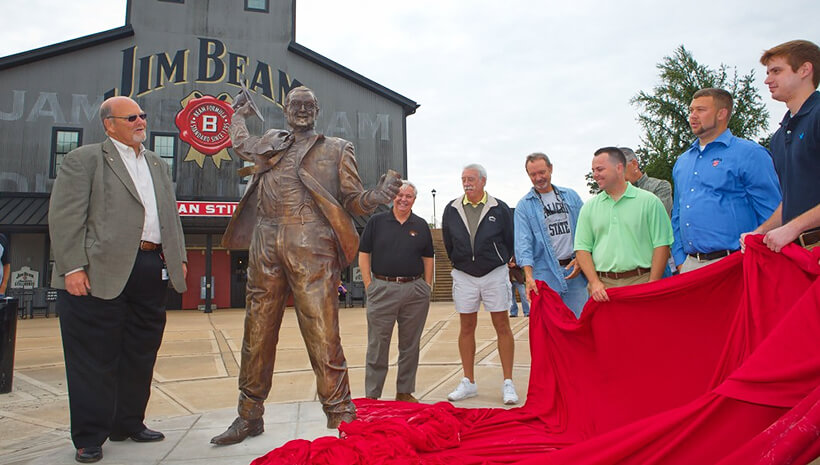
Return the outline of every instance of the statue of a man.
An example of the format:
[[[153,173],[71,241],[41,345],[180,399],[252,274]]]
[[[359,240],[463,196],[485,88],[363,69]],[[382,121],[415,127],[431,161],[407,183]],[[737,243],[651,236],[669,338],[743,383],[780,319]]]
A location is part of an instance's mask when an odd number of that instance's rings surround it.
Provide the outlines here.
[[[270,130],[258,137],[249,135],[244,119],[253,112],[250,101],[240,105],[233,116],[230,132],[234,150],[243,158],[254,160],[253,177],[230,222],[221,242],[225,248],[236,249],[249,248],[245,325],[239,379],[238,417],[226,431],[211,439],[212,443],[221,445],[234,444],[263,432],[264,402],[270,391],[279,331],[288,295],[293,294],[298,321],[316,377],[318,395],[327,417],[328,429],[356,419],[356,409],[351,400],[347,367],[339,335],[337,287],[341,270],[353,260],[358,250],[358,236],[351,215],[370,214],[378,205],[391,202],[401,186],[400,175],[391,171],[371,190],[364,191],[358,172],[352,144],[345,140],[318,134],[313,127],[320,108],[315,95],[307,87],[296,87],[285,98],[285,117],[292,131]]]

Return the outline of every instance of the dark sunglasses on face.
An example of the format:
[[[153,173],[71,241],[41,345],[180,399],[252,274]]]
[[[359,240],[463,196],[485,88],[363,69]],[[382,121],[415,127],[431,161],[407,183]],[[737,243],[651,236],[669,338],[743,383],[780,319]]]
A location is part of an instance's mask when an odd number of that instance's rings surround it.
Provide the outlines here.
[[[136,121],[138,117],[142,120],[146,120],[147,118],[147,114],[145,113],[140,113],[142,114],[138,114],[127,116],[109,116],[106,118],[114,118],[127,120],[127,121],[132,123]]]

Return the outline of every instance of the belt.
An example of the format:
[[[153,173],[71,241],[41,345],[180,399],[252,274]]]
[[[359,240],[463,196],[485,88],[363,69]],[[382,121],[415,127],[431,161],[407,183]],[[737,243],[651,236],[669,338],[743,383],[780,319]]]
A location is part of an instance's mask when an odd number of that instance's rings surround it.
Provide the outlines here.
[[[143,251],[150,251],[161,250],[162,248],[161,244],[141,240],[140,242],[139,249]]]
[[[686,254],[700,261],[708,261],[716,259],[726,257],[737,250],[721,250],[707,253],[698,253],[700,252]]]
[[[620,272],[604,272],[598,271],[597,273],[599,277],[604,277],[610,279],[616,279],[627,278],[641,275],[646,274],[650,272],[650,268],[638,268],[628,271]]]
[[[391,282],[405,283],[414,281],[421,278],[423,276],[421,275],[405,277],[401,276],[396,277],[386,276],[375,274],[373,274],[373,278],[381,280]]]
[[[260,224],[273,225],[273,226],[277,225],[300,224],[304,225],[304,224],[316,222],[320,221],[320,217],[318,215],[311,213],[311,214],[277,217],[261,217],[257,220]]]
[[[565,267],[571,263],[574,258],[575,257],[571,257],[566,259],[560,260],[558,260],[559,265],[563,267]]]
[[[814,230],[805,232],[799,235],[797,239],[793,242],[805,248],[820,242],[820,229],[816,229]]]

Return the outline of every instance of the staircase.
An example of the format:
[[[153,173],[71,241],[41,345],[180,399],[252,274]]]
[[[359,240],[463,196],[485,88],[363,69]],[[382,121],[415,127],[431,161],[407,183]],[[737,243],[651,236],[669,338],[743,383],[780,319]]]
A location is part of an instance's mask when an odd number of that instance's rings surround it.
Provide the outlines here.
[[[434,284],[431,296],[431,300],[435,302],[446,301],[452,301],[452,279],[451,274],[452,266],[444,246],[441,229],[432,229],[432,233],[435,257],[434,276]]]

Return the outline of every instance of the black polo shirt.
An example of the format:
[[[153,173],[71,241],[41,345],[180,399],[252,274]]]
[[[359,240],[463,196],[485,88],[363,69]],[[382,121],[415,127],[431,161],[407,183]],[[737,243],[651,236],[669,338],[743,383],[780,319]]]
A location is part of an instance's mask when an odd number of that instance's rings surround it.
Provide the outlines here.
[[[797,113],[793,116],[787,111],[778,129],[771,138],[770,147],[776,171],[779,178],[783,198],[782,211],[782,224],[786,223],[820,203],[820,92],[815,91],[803,104]]]
[[[424,271],[422,257],[433,257],[434,253],[431,233],[428,224],[420,217],[411,213],[410,217],[402,224],[397,221],[392,210],[377,214],[372,216],[366,225],[360,241],[359,251],[371,254],[371,272],[375,274],[392,277],[405,277],[423,275]]]

